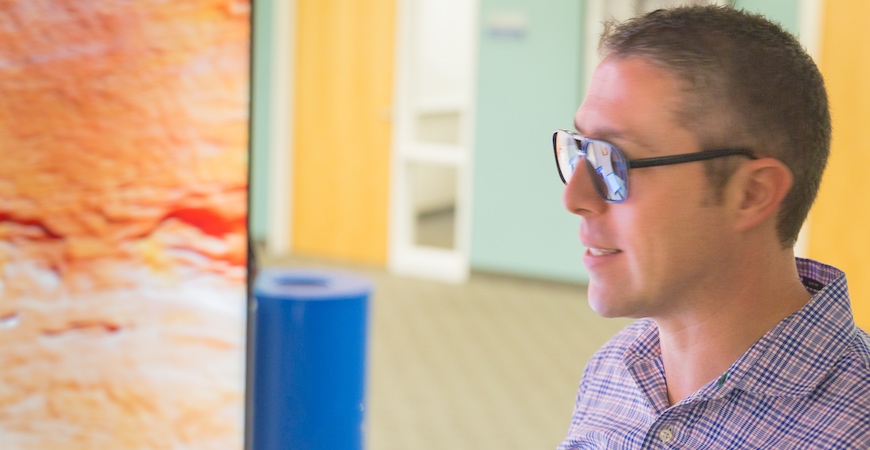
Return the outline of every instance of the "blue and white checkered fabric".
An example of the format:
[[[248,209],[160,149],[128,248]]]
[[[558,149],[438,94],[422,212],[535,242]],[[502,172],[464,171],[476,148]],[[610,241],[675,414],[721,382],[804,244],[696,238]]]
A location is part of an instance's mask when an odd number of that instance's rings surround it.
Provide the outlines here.
[[[590,360],[580,385],[570,430],[560,449],[645,449],[658,448],[715,449],[870,449],[870,336],[855,326],[850,306],[845,274],[838,269],[811,260],[797,259],[797,267],[806,287],[815,295],[803,308],[786,318],[761,338],[721,376],[674,406],[668,406],[657,328],[651,320],[638,320],[618,334]]]

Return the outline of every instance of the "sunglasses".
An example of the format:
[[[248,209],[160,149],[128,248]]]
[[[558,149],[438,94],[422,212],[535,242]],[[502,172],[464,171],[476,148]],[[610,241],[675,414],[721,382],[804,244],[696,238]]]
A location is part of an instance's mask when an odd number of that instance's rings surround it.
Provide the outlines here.
[[[570,180],[578,164],[582,164],[581,158],[585,160],[585,166],[599,196],[609,203],[621,203],[628,198],[628,169],[678,164],[737,155],[758,159],[752,152],[745,149],[723,149],[668,156],[629,160],[618,147],[605,141],[587,138],[577,133],[558,129],[553,135],[553,147],[559,176],[565,185]]]

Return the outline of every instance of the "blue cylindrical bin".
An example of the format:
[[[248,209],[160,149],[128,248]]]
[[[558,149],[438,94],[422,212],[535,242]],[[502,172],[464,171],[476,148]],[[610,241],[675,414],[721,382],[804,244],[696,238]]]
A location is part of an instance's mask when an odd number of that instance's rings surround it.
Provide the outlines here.
[[[254,337],[253,374],[252,449],[257,450],[355,450],[362,449],[365,400],[365,365],[368,299],[371,292],[371,282],[362,277],[342,272],[272,268],[260,270],[254,288]]]

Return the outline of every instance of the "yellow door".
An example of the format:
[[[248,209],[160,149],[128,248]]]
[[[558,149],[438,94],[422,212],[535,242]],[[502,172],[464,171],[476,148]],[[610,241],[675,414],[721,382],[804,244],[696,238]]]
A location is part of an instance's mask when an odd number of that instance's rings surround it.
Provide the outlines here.
[[[809,245],[809,256],[843,269],[847,274],[853,307],[858,325],[865,329],[870,329],[870,176],[870,88],[870,29],[867,25],[867,18],[870,14],[870,3],[863,0],[825,1],[821,41],[820,66],[825,79],[831,103],[833,124],[833,139],[832,154],[817,202],[811,214]]]
[[[295,102],[294,106],[292,248],[294,252],[343,260],[381,264],[386,263],[389,184],[390,136],[389,112],[392,92],[395,0],[297,0],[297,32]]]

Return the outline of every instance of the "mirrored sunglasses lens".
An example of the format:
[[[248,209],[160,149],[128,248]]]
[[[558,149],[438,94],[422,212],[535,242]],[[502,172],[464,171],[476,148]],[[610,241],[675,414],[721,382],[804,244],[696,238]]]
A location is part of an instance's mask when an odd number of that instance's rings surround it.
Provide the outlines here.
[[[627,165],[624,157],[619,150],[606,142],[590,140],[586,147],[587,159],[587,166],[596,189],[601,196],[610,202],[622,202],[627,196]]]
[[[580,158],[580,154],[577,142],[569,133],[562,131],[557,131],[554,138],[554,142],[557,162],[564,182],[566,183],[570,180],[573,173]]]

